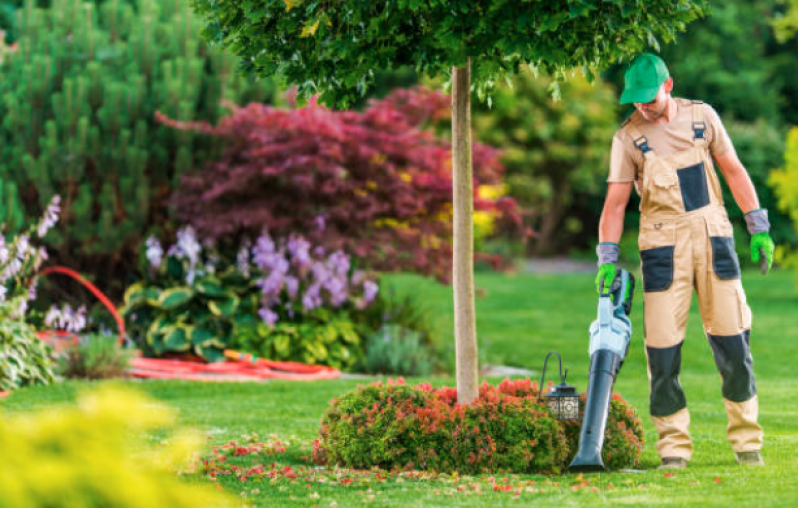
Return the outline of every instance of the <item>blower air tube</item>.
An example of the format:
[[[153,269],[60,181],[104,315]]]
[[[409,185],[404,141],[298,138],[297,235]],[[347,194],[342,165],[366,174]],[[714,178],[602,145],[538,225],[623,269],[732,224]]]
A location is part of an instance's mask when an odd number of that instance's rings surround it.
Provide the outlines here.
[[[602,471],[606,469],[601,456],[613,384],[622,363],[622,358],[611,351],[604,349],[596,351],[592,356],[589,376],[588,395],[581,430],[578,452],[568,468],[571,471]]]

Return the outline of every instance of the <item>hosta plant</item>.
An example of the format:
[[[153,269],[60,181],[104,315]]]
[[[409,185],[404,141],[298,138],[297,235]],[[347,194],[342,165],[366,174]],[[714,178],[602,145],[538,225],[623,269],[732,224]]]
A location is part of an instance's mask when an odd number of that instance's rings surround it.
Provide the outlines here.
[[[35,278],[47,254],[43,247],[37,247],[32,243],[35,238],[41,240],[58,220],[60,198],[55,196],[48,207],[44,217],[25,231],[17,235],[5,235],[0,228],[0,392],[32,384],[47,384],[53,381],[52,366],[49,347],[38,339],[33,328],[25,321],[29,303],[35,296]]]
[[[253,244],[245,240],[238,250],[228,255],[208,242],[201,244],[190,226],[178,232],[177,242],[165,253],[159,242],[152,237],[147,243],[147,278],[127,289],[123,312],[134,336],[148,355],[159,356],[169,353],[192,353],[213,361],[223,359],[224,348],[239,348],[274,359],[322,363],[347,367],[357,359],[357,354],[343,351],[360,343],[354,327],[346,318],[347,312],[362,311],[372,302],[377,292],[377,284],[361,271],[352,269],[348,256],[339,250],[328,254],[298,235],[276,240],[264,233]]]

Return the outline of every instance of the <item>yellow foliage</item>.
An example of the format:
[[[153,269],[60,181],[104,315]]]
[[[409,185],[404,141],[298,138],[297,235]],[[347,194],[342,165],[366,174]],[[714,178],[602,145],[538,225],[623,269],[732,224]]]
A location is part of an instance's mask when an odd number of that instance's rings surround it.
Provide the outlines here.
[[[175,414],[166,407],[135,391],[108,384],[89,393],[82,394],[75,406],[49,408],[28,414],[0,418],[0,508],[76,507],[87,508],[99,507],[116,508],[140,507],[165,508],[234,506],[233,500],[208,487],[185,484],[176,477],[177,473],[197,456],[202,443],[201,436],[194,432],[179,431],[155,449],[147,449],[134,438],[174,426]]]
[[[769,183],[778,199],[778,206],[791,217],[794,227],[798,232],[798,127],[794,127],[788,132],[786,146],[784,168],[770,172]],[[776,261],[783,266],[793,268],[798,274],[798,252],[790,252],[785,248],[780,246],[776,253]]]
[[[304,26],[300,36],[302,38],[310,37],[314,36],[318,28],[320,21],[318,18],[312,25]]]
[[[483,239],[489,236],[493,233],[495,225],[495,213],[487,211],[475,211],[473,219],[474,223],[474,231],[475,239]]]
[[[478,186],[477,190],[477,194],[480,199],[490,200],[494,201],[499,199],[507,194],[507,185],[503,183],[496,185],[482,185]]]

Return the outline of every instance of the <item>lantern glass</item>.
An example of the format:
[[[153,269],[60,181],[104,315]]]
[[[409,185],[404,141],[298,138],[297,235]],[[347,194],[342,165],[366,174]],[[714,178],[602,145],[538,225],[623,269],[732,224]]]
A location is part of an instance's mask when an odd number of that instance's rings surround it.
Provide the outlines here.
[[[575,392],[574,388],[567,385],[563,386],[562,384],[557,387],[557,390],[546,395],[546,404],[551,410],[554,416],[559,420],[578,420],[579,414],[579,397]]]

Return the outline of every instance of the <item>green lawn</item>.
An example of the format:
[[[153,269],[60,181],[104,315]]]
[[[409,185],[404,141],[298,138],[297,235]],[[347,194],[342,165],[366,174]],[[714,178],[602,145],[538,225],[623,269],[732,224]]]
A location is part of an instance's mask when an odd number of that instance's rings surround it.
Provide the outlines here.
[[[635,328],[631,350],[615,388],[642,413],[647,439],[641,472],[546,478],[542,476],[416,478],[412,475],[392,475],[386,480],[369,474],[315,470],[301,459],[318,429],[318,421],[330,398],[356,386],[357,381],[296,382],[271,382],[263,384],[211,384],[172,382],[130,382],[178,409],[182,423],[202,428],[216,445],[254,431],[262,437],[273,434],[291,442],[286,453],[264,459],[268,471],[274,461],[278,470],[289,464],[299,477],[294,483],[280,474],[277,479],[243,483],[226,479],[221,483],[238,496],[243,491],[253,506],[349,506],[368,502],[378,506],[579,506],[609,505],[638,506],[790,506],[798,496],[798,460],[798,429],[794,424],[797,414],[798,378],[791,362],[798,357],[798,295],[789,272],[774,272],[765,278],[750,270],[742,275],[754,316],[752,342],[762,422],[765,428],[764,468],[739,468],[725,437],[725,422],[718,375],[694,305],[683,355],[682,383],[687,394],[696,449],[690,469],[667,476],[656,469],[655,434],[647,415],[648,392],[642,336],[642,295],[638,293],[632,318]],[[584,391],[589,363],[587,329],[595,314],[596,301],[591,275],[552,276],[477,274],[477,286],[485,291],[477,301],[481,353],[486,361],[539,370],[547,350],[559,349],[569,370],[569,381]],[[415,276],[393,276],[386,280],[400,291],[411,291],[420,297],[439,320],[446,343],[451,343],[451,289]],[[0,404],[8,412],[25,411],[72,399],[81,382],[21,390]],[[434,378],[433,385],[454,384],[452,378]],[[493,485],[513,486],[510,492],[494,492]],[[254,464],[252,457],[237,459],[240,464]],[[352,483],[340,482],[341,476],[354,478]]]

